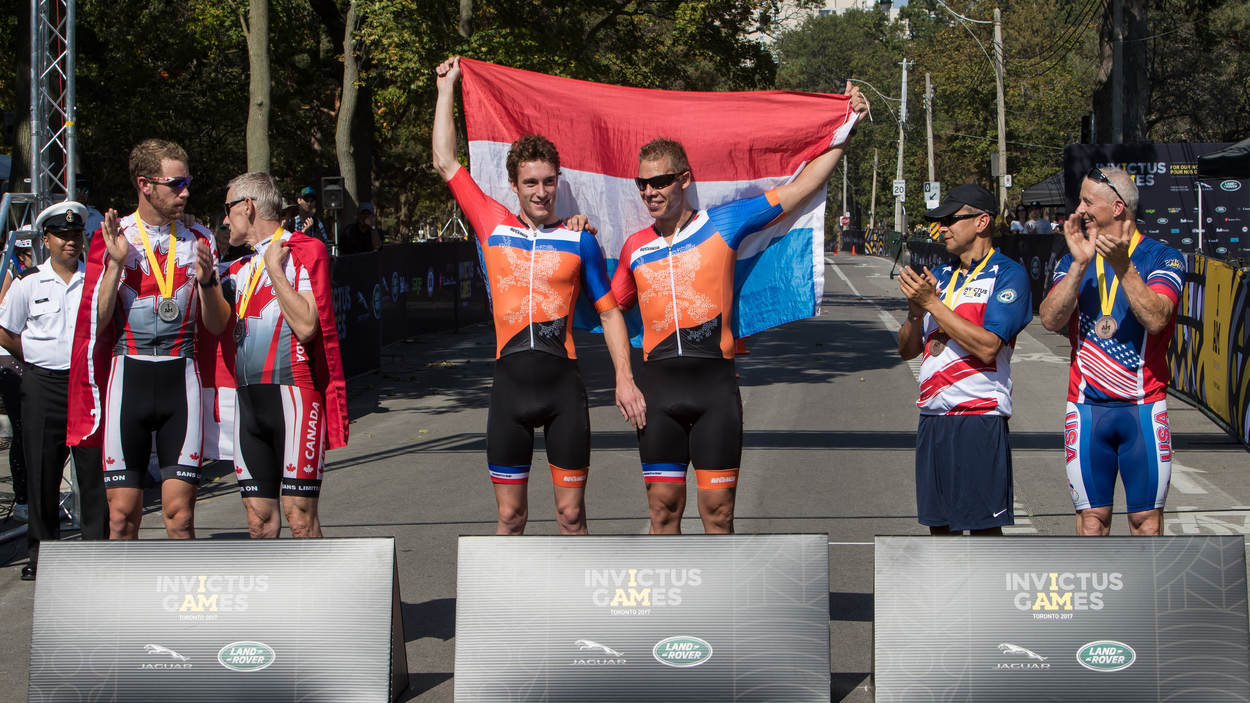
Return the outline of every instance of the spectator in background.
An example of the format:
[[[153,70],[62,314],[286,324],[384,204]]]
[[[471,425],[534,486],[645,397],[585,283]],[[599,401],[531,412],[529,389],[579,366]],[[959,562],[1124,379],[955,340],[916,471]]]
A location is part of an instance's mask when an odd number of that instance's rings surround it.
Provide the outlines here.
[[[298,210],[289,223],[285,223],[284,227],[290,231],[299,231],[320,240],[328,245],[329,241],[325,227],[317,215],[318,203],[316,192],[310,185],[300,189],[297,199]]]
[[[3,440],[8,445],[10,471],[13,483],[14,499],[11,517],[25,522],[28,518],[28,500],[27,479],[22,438],[20,391],[23,364],[0,345],[0,414],[7,415],[8,427]],[[28,236],[15,239],[12,269],[5,271],[3,286],[0,290],[0,304],[6,297],[13,282],[34,266],[30,240]]]
[[[1030,217],[1025,226],[1025,230],[1029,234],[1047,235],[1051,234],[1052,230],[1050,222],[1043,217],[1037,203],[1033,203],[1030,209]]]
[[[1026,209],[1022,204],[1015,209],[1014,217],[1011,218],[1009,230],[1011,234],[1021,234],[1025,233]]]
[[[343,255],[381,250],[385,233],[378,227],[376,215],[373,205],[368,202],[362,202],[359,207],[358,216],[356,221],[341,238],[339,253]]]

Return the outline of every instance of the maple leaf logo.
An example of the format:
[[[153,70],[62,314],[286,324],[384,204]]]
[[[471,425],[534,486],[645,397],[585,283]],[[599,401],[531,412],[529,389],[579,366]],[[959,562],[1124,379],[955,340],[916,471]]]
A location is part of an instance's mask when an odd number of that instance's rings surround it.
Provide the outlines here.
[[[199,457],[201,456],[197,453],[192,453],[188,455],[189,459],[193,461],[198,461]]]
[[[112,457],[108,457],[106,461],[107,464],[111,465],[115,464],[115,459]]]
[[[285,468],[286,471],[291,473],[295,473],[297,468],[293,465],[288,464]]]

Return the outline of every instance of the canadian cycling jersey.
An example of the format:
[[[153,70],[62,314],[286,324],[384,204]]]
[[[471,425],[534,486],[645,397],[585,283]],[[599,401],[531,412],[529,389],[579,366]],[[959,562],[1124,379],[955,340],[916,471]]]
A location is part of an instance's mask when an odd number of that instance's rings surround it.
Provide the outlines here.
[[[178,308],[178,316],[171,321],[163,321],[157,311],[162,298],[157,279],[154,275],[136,221],[135,213],[121,219],[117,225],[131,246],[120,277],[115,314],[115,325],[118,331],[117,340],[113,350],[114,355],[131,354],[193,358],[199,301],[195,288],[196,240],[203,240],[210,247],[215,261],[217,255],[214,239],[206,229],[198,225],[188,228],[182,221],[175,222],[176,240],[172,287],[172,297]],[[144,227],[162,278],[167,275],[171,224],[157,226],[144,221]]]
[[[942,331],[931,313],[926,313],[923,322],[924,349],[920,374],[920,393],[917,404],[923,415],[952,415],[981,414],[1008,417],[1012,416],[1010,362],[1017,336],[1033,318],[1028,274],[1021,265],[997,250],[993,250],[978,273],[979,261],[974,261],[966,270],[949,263],[934,271],[940,296],[944,299],[954,298],[954,312],[959,316],[995,334],[1004,341],[993,360],[987,364]]]
[[[299,342],[282,313],[264,262],[264,253],[271,244],[268,236],[255,245],[255,254],[230,262],[222,278],[223,294],[232,302],[237,317],[240,305],[247,305],[242,316],[234,324],[243,326],[242,337],[236,328],[235,376],[238,387],[253,384],[271,384],[290,385],[305,389],[315,389],[312,361],[306,347]],[[287,258],[284,266],[287,280],[298,292],[311,292],[312,287],[308,272],[292,252]],[[250,297],[245,295],[253,276],[259,270],[259,278]],[[282,231],[281,241],[288,241],[292,233]]]
[[[626,308],[637,302],[642,317],[644,360],[688,356],[710,358],[733,358],[734,342],[732,327],[736,249],[748,235],[767,226],[784,212],[774,190],[698,212],[667,242],[653,226],[631,235],[624,244],[612,282],[612,290],[619,304]]]
[[[1115,296],[1110,315],[1118,325],[1111,338],[1104,339],[1093,333],[1094,325],[1102,315],[1096,261],[1091,262],[1079,284],[1077,305],[1069,324],[1069,336],[1072,348],[1067,400],[1076,403],[1152,403],[1164,399],[1170,375],[1166,354],[1174,332],[1176,317],[1175,305],[1180,296],[1186,264],[1180,252],[1157,241],[1143,236],[1131,255],[1130,260],[1151,290],[1167,297],[1174,305],[1171,320],[1160,333],[1150,334],[1131,311],[1129,302],[1121,287]],[[1067,276],[1072,260],[1070,253],[1061,259],[1054,272],[1052,287]],[[1113,274],[1108,264],[1106,275],[1108,285]]]
[[[497,342],[497,357],[528,350],[536,350],[567,358],[576,358],[571,329],[574,308],[583,282],[596,311],[601,313],[616,307],[607,276],[602,252],[592,233],[571,231],[560,224],[531,229],[502,205],[482,192],[467,171],[460,169],[447,183],[476,233],[481,251],[490,295]]]

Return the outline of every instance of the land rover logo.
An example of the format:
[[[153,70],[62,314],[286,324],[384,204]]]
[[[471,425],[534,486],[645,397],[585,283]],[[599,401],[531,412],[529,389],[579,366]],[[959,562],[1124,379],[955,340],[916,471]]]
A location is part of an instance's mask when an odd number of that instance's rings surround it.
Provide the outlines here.
[[[1077,661],[1084,667],[1091,670],[1101,672],[1114,672],[1128,668],[1135,662],[1136,656],[1135,651],[1127,645],[1118,641],[1102,640],[1088,643],[1082,646],[1076,654]]]
[[[1234,192],[1240,190],[1242,184],[1237,180],[1230,179],[1221,182],[1219,187],[1226,192]]]
[[[238,641],[226,645],[219,651],[218,656],[219,663],[226,668],[234,671],[245,672],[259,671],[268,667],[277,659],[274,650],[266,644],[253,641]]]
[[[711,658],[713,651],[711,645],[704,640],[691,636],[673,636],[665,639],[657,643],[653,648],[653,655],[657,661],[668,666],[686,668],[697,666],[706,662]]]
[[[1157,219],[1157,224],[1165,224],[1168,222],[1168,218],[1164,217],[1160,217],[1158,218]]]

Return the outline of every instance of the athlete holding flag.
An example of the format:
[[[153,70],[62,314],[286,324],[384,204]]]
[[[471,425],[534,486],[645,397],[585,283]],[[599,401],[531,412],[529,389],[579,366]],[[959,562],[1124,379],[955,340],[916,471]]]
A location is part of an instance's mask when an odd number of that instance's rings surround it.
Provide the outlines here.
[[[235,177],[229,183],[223,213],[230,226],[230,245],[249,244],[255,253],[227,264],[220,289],[204,302],[229,316],[233,302],[235,354],[236,406],[234,441],[235,470],[252,538],[278,538],[283,513],[293,537],[322,537],[318,508],[324,469],[324,451],[347,444],[345,386],[332,301],[329,259],[325,245],[313,236],[285,231],[281,224],[282,198],[276,182],[268,173],[254,172]]]

